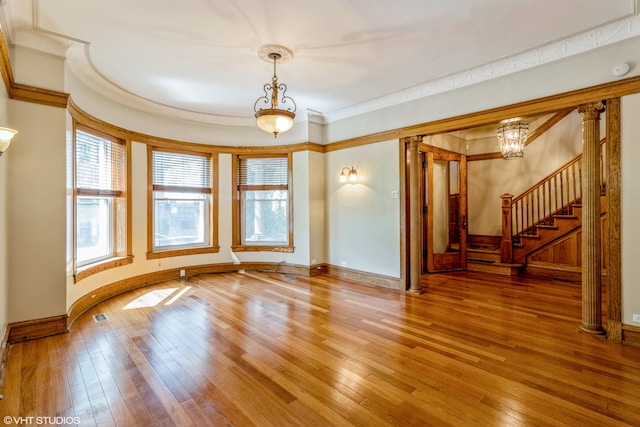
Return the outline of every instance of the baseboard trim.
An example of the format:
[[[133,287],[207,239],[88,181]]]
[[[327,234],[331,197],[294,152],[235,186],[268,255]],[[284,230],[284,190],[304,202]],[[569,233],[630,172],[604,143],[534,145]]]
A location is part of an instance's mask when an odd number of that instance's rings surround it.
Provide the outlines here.
[[[55,316],[50,317],[10,323],[8,326],[8,336],[7,340],[8,344],[14,344],[20,342],[36,339],[59,334],[67,332],[67,314]]]
[[[534,263],[532,262],[524,265],[524,273],[530,275],[571,282],[581,282],[582,274],[581,267],[565,266],[560,266],[553,264]]]
[[[396,290],[406,290],[401,287],[401,279],[388,276],[372,273],[331,265],[327,265],[327,274],[338,278],[351,280],[371,285]]]
[[[623,324],[622,327],[622,340],[623,344],[631,345],[636,346],[640,346],[640,327],[635,326],[631,325]]]

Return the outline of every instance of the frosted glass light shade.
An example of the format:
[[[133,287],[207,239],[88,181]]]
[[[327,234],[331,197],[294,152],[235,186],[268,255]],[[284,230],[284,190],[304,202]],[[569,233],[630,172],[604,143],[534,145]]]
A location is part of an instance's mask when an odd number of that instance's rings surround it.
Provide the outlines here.
[[[257,124],[259,128],[266,132],[273,133],[275,138],[280,133],[285,132],[291,129],[294,122],[295,114],[290,111],[278,109],[262,109],[255,113]]]
[[[14,130],[9,128],[0,127],[0,154],[2,154],[9,146],[14,135],[18,132]]]

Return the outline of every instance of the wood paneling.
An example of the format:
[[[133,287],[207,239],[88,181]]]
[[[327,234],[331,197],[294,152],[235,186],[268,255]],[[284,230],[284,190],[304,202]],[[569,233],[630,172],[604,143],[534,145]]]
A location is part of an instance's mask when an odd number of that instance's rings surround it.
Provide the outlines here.
[[[4,416],[53,416],[78,417],[80,425],[240,425],[244,426],[327,425],[385,426],[416,425],[608,425],[640,425],[640,350],[576,332],[580,317],[580,285],[525,277],[507,277],[460,272],[424,276],[420,295],[377,288],[324,275],[309,277],[261,273],[203,275],[186,280],[173,280],[132,291],[101,303],[77,319],[69,333],[12,345],[0,411]],[[104,313],[108,320],[95,323],[91,315]]]

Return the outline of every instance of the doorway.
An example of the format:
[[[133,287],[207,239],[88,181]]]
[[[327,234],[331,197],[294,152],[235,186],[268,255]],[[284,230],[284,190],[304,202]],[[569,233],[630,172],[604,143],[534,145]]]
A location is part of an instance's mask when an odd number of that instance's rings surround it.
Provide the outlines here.
[[[466,269],[467,213],[467,189],[466,156],[461,154],[439,150],[432,150],[428,149],[420,154],[422,158],[421,195],[423,208],[422,223],[422,273],[430,273]]]

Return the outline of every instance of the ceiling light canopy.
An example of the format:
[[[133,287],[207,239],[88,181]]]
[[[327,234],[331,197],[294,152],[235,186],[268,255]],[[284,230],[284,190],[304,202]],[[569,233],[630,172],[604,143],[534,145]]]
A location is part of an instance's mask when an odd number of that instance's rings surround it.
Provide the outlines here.
[[[528,124],[515,120],[511,120],[504,123],[498,128],[497,133],[498,141],[500,150],[504,159],[516,159],[524,157],[524,150],[529,128]]]
[[[254,104],[254,109],[258,127],[266,132],[273,133],[274,137],[292,128],[295,116],[296,106],[295,101],[290,97],[286,95],[287,86],[283,83],[279,83],[276,72],[276,64],[286,62],[293,57],[292,51],[284,47],[276,45],[268,45],[263,47],[258,51],[260,58],[266,61],[273,62],[273,73],[272,82],[264,85],[264,89],[265,95],[258,98]],[[280,108],[280,104],[290,104],[289,108]]]

